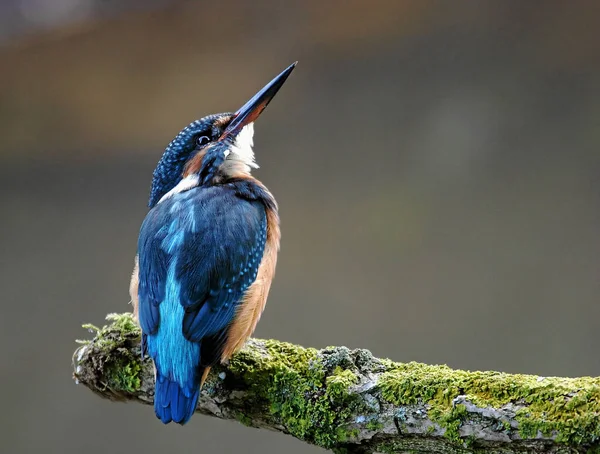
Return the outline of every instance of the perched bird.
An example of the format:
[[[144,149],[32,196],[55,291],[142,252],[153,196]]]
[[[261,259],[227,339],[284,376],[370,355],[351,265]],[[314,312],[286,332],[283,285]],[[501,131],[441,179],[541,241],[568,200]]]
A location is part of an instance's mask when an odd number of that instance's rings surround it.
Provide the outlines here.
[[[253,150],[253,123],[284,83],[295,67],[294,63],[277,76],[234,114],[225,113],[208,116],[193,122],[181,131],[167,147],[154,172],[149,203],[150,209],[142,224],[139,236],[136,262],[130,286],[131,299],[142,330],[142,352],[147,352],[154,361],[156,379],[154,405],[156,415],[164,423],[175,422],[184,425],[194,413],[201,388],[212,366],[227,359],[244,344],[253,332],[264,308],[275,269],[280,237],[279,220],[277,203],[267,188],[250,174],[256,166]]]

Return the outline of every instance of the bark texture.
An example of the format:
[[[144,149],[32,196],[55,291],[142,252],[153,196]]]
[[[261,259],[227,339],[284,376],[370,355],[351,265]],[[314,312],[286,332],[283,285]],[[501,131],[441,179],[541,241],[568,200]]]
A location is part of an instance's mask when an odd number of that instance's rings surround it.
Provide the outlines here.
[[[251,339],[242,351],[233,357],[228,365],[215,368],[203,388],[197,412],[225,419],[234,419],[246,425],[283,432],[309,443],[341,453],[546,453],[581,453],[600,452],[600,378],[553,378],[486,372],[470,372],[416,363],[399,363],[373,357],[368,350],[333,347],[317,350],[272,340]],[[86,325],[96,336],[90,341],[82,341],[73,358],[75,380],[104,398],[149,404],[153,402],[154,379],[151,360],[141,360],[139,345],[140,333],[130,314],[112,314],[103,328]]]

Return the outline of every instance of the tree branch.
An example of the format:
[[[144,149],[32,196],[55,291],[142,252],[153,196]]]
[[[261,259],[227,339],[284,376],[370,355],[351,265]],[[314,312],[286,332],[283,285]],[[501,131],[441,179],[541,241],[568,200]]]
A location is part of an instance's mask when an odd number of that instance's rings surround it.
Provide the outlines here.
[[[405,364],[374,358],[368,350],[337,347],[315,350],[277,341],[253,339],[225,366],[215,368],[203,388],[197,412],[225,419],[235,419],[249,426],[279,431],[335,452],[358,453],[391,452],[446,453],[577,453],[600,452],[600,378],[549,378],[488,372],[469,372],[415,363]],[[152,404],[155,377],[150,359],[141,360],[139,345],[140,332],[130,314],[108,316],[109,325],[100,329],[89,325],[84,325],[96,333],[92,341],[84,341],[74,354],[74,378],[104,398]]]

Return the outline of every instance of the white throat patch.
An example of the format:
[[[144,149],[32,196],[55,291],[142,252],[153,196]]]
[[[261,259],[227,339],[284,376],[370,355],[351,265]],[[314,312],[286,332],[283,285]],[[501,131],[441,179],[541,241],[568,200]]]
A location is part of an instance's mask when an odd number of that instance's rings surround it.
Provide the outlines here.
[[[230,149],[225,152],[225,160],[219,169],[226,175],[232,176],[241,174],[250,174],[251,169],[260,167],[256,164],[253,149],[253,143],[254,127],[253,123],[249,123],[240,131]],[[179,193],[187,191],[199,185],[199,175],[194,173],[189,175],[181,180],[177,185],[164,195],[161,198],[157,203],[158,204],[171,197]]]
[[[224,173],[230,175],[236,173],[244,173],[249,174],[252,168],[256,168],[260,167],[256,164],[253,149],[253,143],[254,127],[253,123],[249,123],[248,125],[244,126],[236,138],[230,150],[226,152],[226,159],[221,168]]]
[[[199,176],[196,174],[191,174],[185,178],[180,181],[176,186],[164,195],[161,198],[158,202],[157,205],[176,194],[186,191],[194,187],[198,186],[199,182]]]

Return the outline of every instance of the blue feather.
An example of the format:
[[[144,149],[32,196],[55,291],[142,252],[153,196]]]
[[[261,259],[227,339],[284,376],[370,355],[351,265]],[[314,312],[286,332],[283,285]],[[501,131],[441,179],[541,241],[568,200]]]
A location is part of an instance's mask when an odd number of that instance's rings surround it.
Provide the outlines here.
[[[183,326],[183,332],[186,338],[191,341],[198,341],[225,328],[233,318],[237,305],[248,288],[255,281],[260,261],[256,257],[262,257],[266,240],[266,216],[262,222],[254,241],[254,246],[249,251],[243,247],[238,249],[238,255],[230,257],[235,264],[230,271],[228,280],[219,280],[215,286],[211,288],[208,296],[202,305],[197,307],[191,306],[186,309]]]
[[[174,421],[182,424],[188,421],[196,408],[202,371],[219,360],[228,328],[245,293],[256,277],[265,246],[267,225],[265,206],[262,201],[254,197],[240,197],[236,183],[226,185],[194,188],[166,199],[151,209],[142,225],[138,244],[139,260],[139,308],[140,324],[145,335],[148,352],[155,362],[157,377],[155,397],[155,412],[164,423]]]
[[[166,281],[165,299],[160,305],[160,322],[157,333],[149,336],[148,341],[149,354],[155,359],[158,374],[163,375],[187,388],[194,381],[200,358],[200,347],[199,343],[190,342],[184,338],[182,330],[182,323],[185,311],[179,302],[180,297],[181,285],[174,276],[177,262],[175,260],[170,267]]]
[[[181,388],[179,384],[161,376],[160,378],[157,377],[154,402],[155,412],[158,418],[165,424],[173,421],[180,424],[184,424],[189,421],[196,408],[199,395],[199,386],[192,391],[188,392]]]

